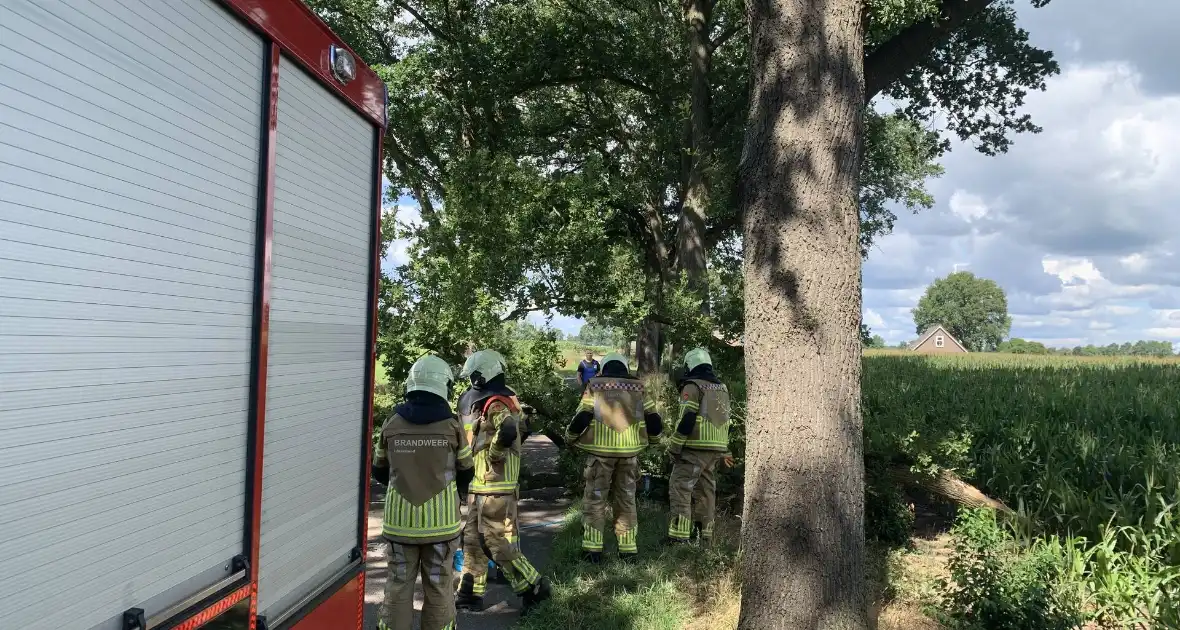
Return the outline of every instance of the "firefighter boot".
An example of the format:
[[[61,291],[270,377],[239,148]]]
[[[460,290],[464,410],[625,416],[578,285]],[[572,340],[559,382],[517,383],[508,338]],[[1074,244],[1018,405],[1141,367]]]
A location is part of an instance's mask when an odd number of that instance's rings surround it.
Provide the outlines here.
[[[583,561],[593,564],[600,564],[602,559],[602,553],[599,551],[587,551],[583,550]]]
[[[474,594],[474,576],[470,574],[465,574],[462,578],[455,600],[457,609],[478,612],[482,611],[483,607],[483,597]]]
[[[493,583],[504,584],[509,584],[509,580],[504,573],[502,568],[495,564],[493,561],[489,560],[488,573],[490,579]]]
[[[542,576],[537,582],[521,595],[522,599],[522,606],[521,615],[526,615],[535,607],[545,600],[550,598],[551,594],[551,587],[549,578]]]

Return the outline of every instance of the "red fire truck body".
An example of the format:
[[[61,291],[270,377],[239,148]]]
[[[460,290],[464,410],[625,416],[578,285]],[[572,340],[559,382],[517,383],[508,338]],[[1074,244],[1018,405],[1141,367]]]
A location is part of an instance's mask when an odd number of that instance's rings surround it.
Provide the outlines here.
[[[248,602],[251,628],[360,629],[362,622],[382,182],[380,161],[388,98],[382,81],[300,0],[5,0],[0,3],[0,628],[126,630],[200,627],[231,607]]]

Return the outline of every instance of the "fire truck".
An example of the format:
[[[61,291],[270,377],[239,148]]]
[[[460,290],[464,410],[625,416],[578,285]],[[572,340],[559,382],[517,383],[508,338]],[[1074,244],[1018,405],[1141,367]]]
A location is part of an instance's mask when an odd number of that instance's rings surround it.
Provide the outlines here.
[[[362,626],[380,225],[382,144],[388,101],[385,84],[300,0],[0,0],[0,628],[8,630],[138,630],[201,627],[230,607],[248,609],[250,628],[347,629]]]

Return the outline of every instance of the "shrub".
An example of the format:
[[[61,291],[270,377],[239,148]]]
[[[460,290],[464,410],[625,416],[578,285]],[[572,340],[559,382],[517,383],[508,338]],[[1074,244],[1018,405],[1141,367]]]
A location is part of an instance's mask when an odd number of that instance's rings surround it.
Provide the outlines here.
[[[1059,546],[1041,543],[1025,550],[1016,544],[1014,537],[996,521],[995,513],[990,510],[963,510],[952,531],[954,550],[949,562],[952,583],[942,582],[946,595],[944,606],[946,620],[951,626],[965,630],[1069,630],[1077,627],[1084,621],[1077,589],[1079,576],[1071,572],[1062,564]]]

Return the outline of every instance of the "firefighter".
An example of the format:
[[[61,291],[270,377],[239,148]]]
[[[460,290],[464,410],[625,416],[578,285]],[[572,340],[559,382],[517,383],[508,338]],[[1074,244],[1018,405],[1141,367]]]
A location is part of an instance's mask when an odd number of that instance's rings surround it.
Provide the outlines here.
[[[474,417],[472,428],[475,469],[463,538],[465,560],[456,603],[459,608],[481,611],[487,584],[488,558],[504,573],[514,593],[522,598],[522,612],[526,613],[550,595],[550,581],[541,575],[513,543],[516,532],[517,499],[524,414],[515,393],[505,385],[506,360],[494,350],[482,350],[470,355],[459,376],[470,380],[472,391],[463,395],[464,412]]]
[[[470,385],[460,396],[457,409],[469,442],[474,444],[473,428],[481,410],[478,405],[479,401],[488,397],[488,389],[478,389]],[[514,502],[509,513],[505,534],[511,545],[519,553],[520,545],[517,504]],[[529,417],[534,411],[529,405],[520,405],[525,414],[522,420],[521,443],[523,444],[531,434]],[[488,573],[480,574],[479,580],[474,586],[474,591],[481,597],[485,593]],[[502,379],[495,385],[501,388],[500,393],[512,399],[516,399],[516,393],[505,385]],[[508,579],[502,568],[496,567],[495,583],[510,584]],[[478,560],[492,566],[494,562],[485,557],[481,551]],[[519,492],[515,497],[519,500]]]
[[[461,526],[460,505],[467,495],[474,473],[472,450],[460,423],[448,403],[453,389],[453,374],[449,365],[438,356],[426,355],[414,363],[407,377],[404,400],[385,421],[379,432],[373,460],[373,477],[387,486],[382,536],[390,543],[389,574],[378,624],[379,630],[411,630],[413,624],[415,580],[421,575],[424,594],[420,630],[454,630],[456,614],[453,586],[453,557],[458,549]]]
[[[624,356],[611,352],[602,361],[601,373],[589,379],[583,392],[579,409],[567,429],[566,440],[587,454],[584,472],[585,485],[583,503],[583,558],[592,563],[600,563],[604,544],[605,514],[608,493],[613,508],[614,526],[620,559],[628,562],[637,556],[637,540],[636,485],[639,474],[638,456],[649,444],[649,440],[662,432],[662,422],[653,402],[647,399],[643,382],[629,374]]]
[[[680,396],[680,420],[670,440],[669,451],[675,461],[669,481],[670,517],[667,539],[671,543],[684,543],[696,535],[704,544],[712,541],[715,513],[715,471],[719,462],[730,468],[734,461],[729,449],[730,397],[726,387],[714,373],[710,354],[703,348],[696,348],[687,353],[684,361],[687,372],[679,382]]]

